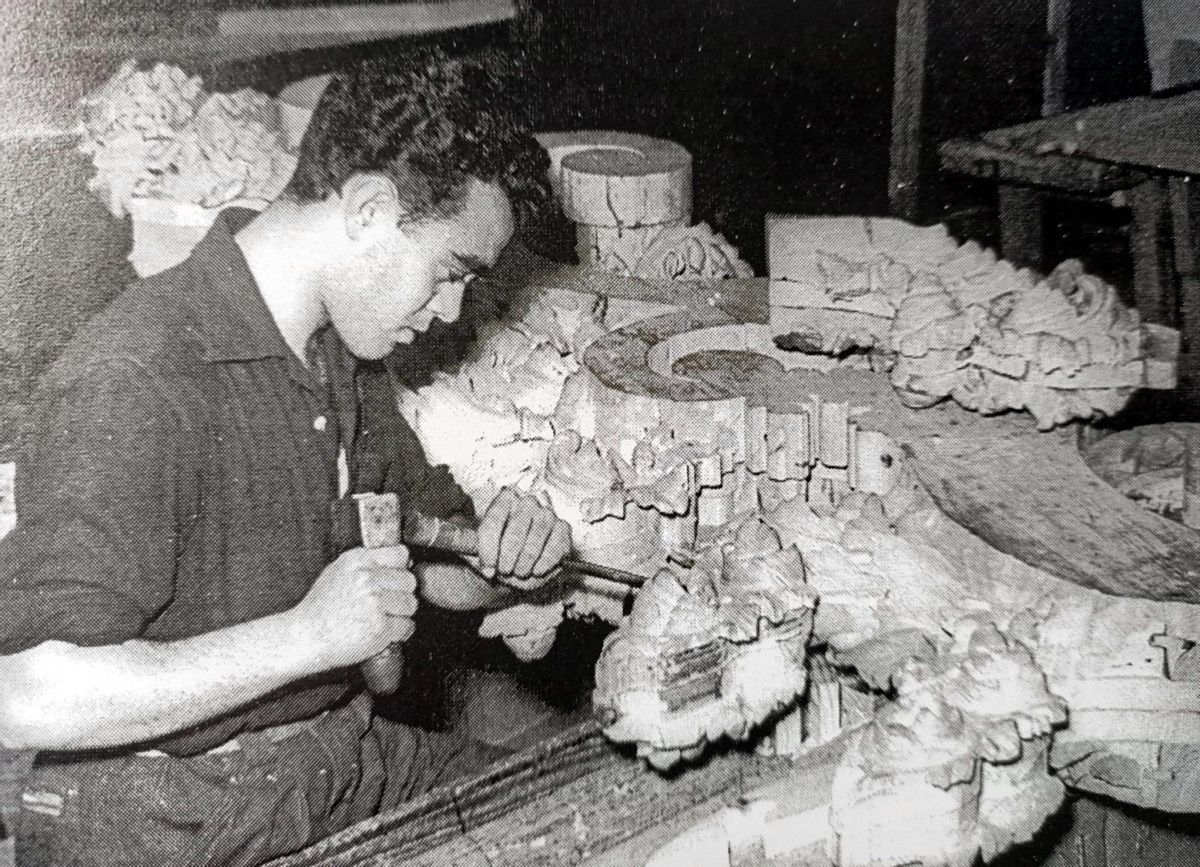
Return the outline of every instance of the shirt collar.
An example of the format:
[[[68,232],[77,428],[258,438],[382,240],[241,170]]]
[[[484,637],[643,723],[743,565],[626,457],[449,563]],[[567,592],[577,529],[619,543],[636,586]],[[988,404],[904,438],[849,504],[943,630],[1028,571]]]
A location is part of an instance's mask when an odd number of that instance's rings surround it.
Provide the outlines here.
[[[295,360],[260,292],[242,252],[234,240],[234,233],[253,218],[254,212],[241,209],[230,209],[219,214],[209,231],[193,250],[190,261],[202,287],[195,297],[197,324],[204,339],[204,358],[211,362],[244,361],[275,357]]]

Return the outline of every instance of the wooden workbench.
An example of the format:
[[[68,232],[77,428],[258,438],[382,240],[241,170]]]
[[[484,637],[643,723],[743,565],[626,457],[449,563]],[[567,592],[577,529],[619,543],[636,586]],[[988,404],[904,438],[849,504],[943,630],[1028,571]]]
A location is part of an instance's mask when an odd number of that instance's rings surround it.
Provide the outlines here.
[[[1190,183],[1191,175],[1200,174],[1200,91],[1167,97],[1138,97],[986,132],[978,137],[945,141],[939,149],[944,169],[997,182],[1002,254],[1013,263],[1044,269],[1043,199],[1047,191],[1102,198],[1130,209],[1135,303],[1146,320],[1181,328],[1183,335],[1182,373],[1196,370],[1195,353],[1200,350],[1200,269],[1196,256],[1196,192]]]

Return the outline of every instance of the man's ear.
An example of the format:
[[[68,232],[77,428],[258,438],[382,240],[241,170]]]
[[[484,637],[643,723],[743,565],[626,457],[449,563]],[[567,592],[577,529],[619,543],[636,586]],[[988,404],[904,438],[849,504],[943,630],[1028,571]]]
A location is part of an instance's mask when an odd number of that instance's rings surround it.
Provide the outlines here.
[[[353,176],[344,184],[342,194],[342,215],[347,236],[353,241],[363,240],[382,228],[395,228],[404,214],[395,184],[387,177],[378,173],[361,173]]]

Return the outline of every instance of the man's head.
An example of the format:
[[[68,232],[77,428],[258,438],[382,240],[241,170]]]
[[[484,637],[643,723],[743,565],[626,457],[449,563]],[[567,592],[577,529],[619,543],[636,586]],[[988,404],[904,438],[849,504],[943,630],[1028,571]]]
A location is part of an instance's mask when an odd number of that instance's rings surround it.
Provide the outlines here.
[[[302,206],[314,205],[328,216],[329,247],[316,286],[328,316],[352,351],[364,358],[383,357],[396,342],[407,342],[435,318],[456,319],[467,282],[493,263],[519,223],[537,213],[548,200],[547,158],[529,131],[514,94],[494,61],[454,60],[435,50],[421,50],[391,62],[371,61],[334,76],[319,103],[301,145],[298,166],[284,196]]]

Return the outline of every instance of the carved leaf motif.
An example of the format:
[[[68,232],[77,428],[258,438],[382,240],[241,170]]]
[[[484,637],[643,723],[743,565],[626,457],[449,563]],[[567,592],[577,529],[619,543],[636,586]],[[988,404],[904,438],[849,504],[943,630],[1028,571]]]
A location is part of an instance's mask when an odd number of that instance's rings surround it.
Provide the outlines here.
[[[631,275],[651,279],[667,279],[687,281],[705,281],[754,276],[752,269],[740,259],[737,252],[721,235],[714,233],[707,224],[702,223],[691,227],[666,227],[658,234],[628,271]]]

